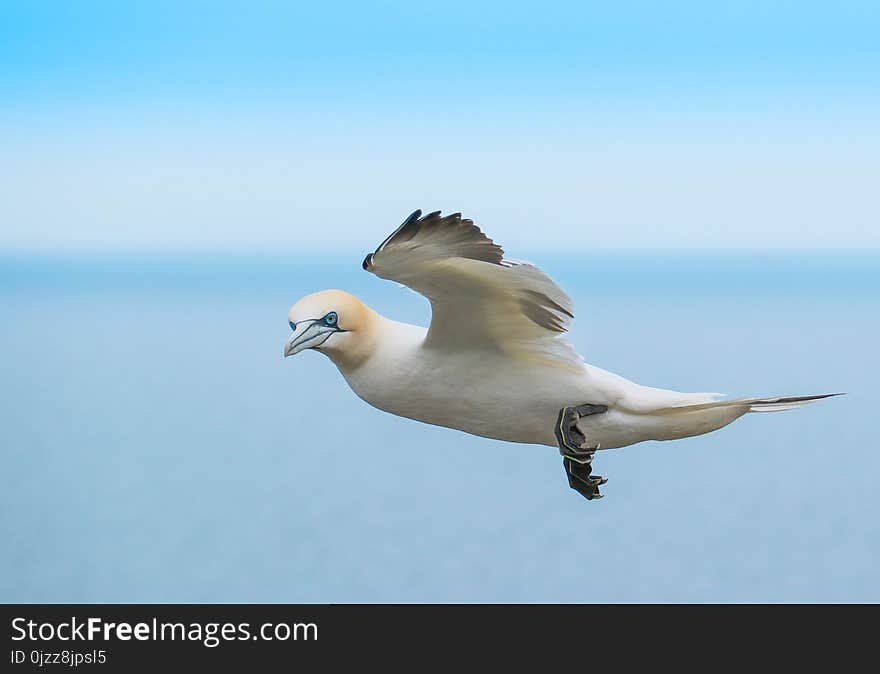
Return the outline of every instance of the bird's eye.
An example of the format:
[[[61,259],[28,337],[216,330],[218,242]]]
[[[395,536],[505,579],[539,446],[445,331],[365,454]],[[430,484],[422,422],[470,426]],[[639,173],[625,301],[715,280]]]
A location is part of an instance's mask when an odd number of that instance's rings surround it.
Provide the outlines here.
[[[335,326],[338,321],[338,316],[336,312],[329,312],[323,319],[325,323],[329,326]]]
[[[290,321],[289,320],[289,324],[292,331],[295,331],[296,329],[296,325],[294,322]]]

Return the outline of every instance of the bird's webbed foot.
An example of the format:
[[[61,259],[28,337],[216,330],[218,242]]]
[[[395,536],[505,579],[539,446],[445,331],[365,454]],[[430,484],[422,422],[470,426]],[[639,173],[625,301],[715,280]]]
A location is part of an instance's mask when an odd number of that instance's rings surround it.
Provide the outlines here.
[[[594,452],[599,448],[599,444],[591,445],[577,426],[578,421],[583,417],[606,412],[608,407],[602,405],[585,404],[579,406],[565,407],[560,410],[554,431],[561,454],[580,463],[588,463],[591,459]]]
[[[563,457],[563,463],[570,487],[582,495],[589,500],[598,499],[604,497],[599,492],[599,486],[606,483],[607,479],[599,475],[591,476],[592,468],[590,463],[579,463],[567,457]]]
[[[591,475],[592,471],[591,462],[594,454],[599,448],[599,444],[591,445],[577,426],[577,422],[583,417],[606,412],[608,407],[604,405],[584,404],[579,406],[565,407],[560,410],[555,427],[555,434],[570,487],[577,491],[589,500],[601,498],[598,487],[608,481],[604,477]]]

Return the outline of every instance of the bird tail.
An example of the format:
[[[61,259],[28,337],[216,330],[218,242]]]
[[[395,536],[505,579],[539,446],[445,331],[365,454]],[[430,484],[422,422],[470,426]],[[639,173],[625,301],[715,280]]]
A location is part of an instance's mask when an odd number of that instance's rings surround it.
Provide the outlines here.
[[[718,399],[718,394],[681,394],[677,400],[673,399],[670,404],[655,407],[649,410],[633,410],[624,417],[626,426],[639,438],[635,442],[645,439],[662,440],[673,440],[705,434],[726,426],[749,412],[770,412],[788,410],[807,405],[818,400],[842,394],[829,394],[789,397]],[[624,446],[633,442],[629,437],[614,444],[603,442],[602,446],[606,449]],[[590,428],[586,428],[582,431],[589,437]],[[591,420],[595,417],[584,417]]]
[[[817,395],[790,397],[746,398],[690,403],[686,402],[661,408],[643,417],[633,417],[639,419],[649,427],[646,431],[653,440],[672,440],[704,434],[722,428],[748,412],[772,412],[793,409],[810,404],[818,400],[842,394],[823,394]]]
[[[784,411],[799,408],[813,403],[819,400],[845,394],[841,393],[834,393],[832,394],[825,394],[801,396],[754,399],[749,400],[750,404],[749,412],[769,412]]]
[[[725,400],[718,400],[704,403],[679,405],[668,409],[680,411],[695,411],[703,409],[711,409],[725,407],[739,407],[748,406],[745,412],[776,412],[799,408],[813,403],[819,400],[845,394],[841,393],[786,397],[750,398],[744,398]]]

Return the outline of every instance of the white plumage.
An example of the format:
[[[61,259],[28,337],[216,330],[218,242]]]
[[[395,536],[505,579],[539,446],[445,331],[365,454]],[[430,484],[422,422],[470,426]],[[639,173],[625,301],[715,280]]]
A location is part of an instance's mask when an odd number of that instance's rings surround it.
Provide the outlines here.
[[[720,394],[678,392],[643,386],[584,362],[563,336],[574,315],[572,299],[543,272],[529,263],[504,259],[502,249],[459,213],[445,217],[416,211],[363,262],[364,268],[378,276],[404,284],[430,299],[433,318],[428,329],[385,319],[350,294],[333,289],[304,297],[291,308],[288,317],[294,332],[284,349],[287,356],[310,347],[329,355],[356,394],[375,407],[397,415],[501,440],[557,446],[554,429],[562,408],[587,404],[607,407],[606,411],[578,419],[577,428],[592,448],[616,448],[647,440],[669,440],[711,432],[752,411],[779,411],[801,406],[829,395],[774,398],[722,400]]]

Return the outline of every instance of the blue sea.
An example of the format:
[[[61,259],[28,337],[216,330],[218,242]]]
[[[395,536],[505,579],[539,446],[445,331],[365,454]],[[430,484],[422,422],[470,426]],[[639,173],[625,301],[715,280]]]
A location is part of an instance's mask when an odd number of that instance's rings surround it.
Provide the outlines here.
[[[880,256],[851,254],[668,256],[593,253],[533,256],[575,299],[577,317],[571,339],[588,361],[648,385],[743,395],[849,393],[797,411],[747,416],[717,433],[681,441],[643,444],[597,454],[595,471],[609,478],[602,501],[588,502],[567,487],[560,458],[553,448],[501,443],[386,415],[356,399],[330,361],[314,351],[283,360],[287,310],[301,295],[330,286],[348,289],[393,318],[426,324],[430,309],[420,296],[360,271],[362,251],[257,256],[205,255],[6,255],[0,258],[0,422],[3,428],[0,461],[0,601],[11,602],[619,602],[880,601],[880,357]]]

